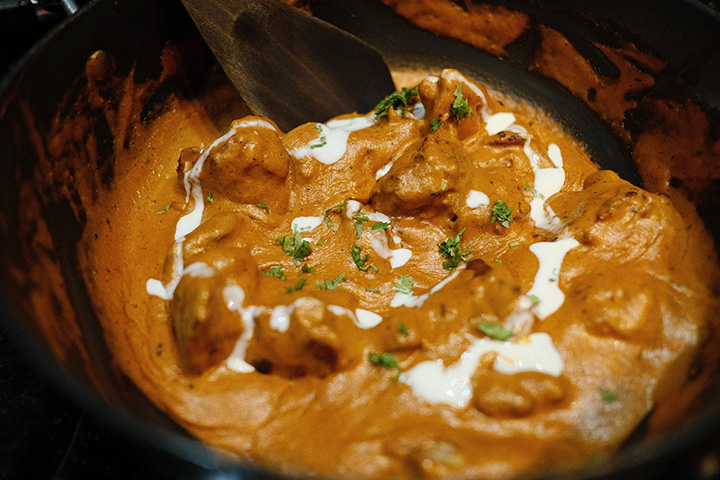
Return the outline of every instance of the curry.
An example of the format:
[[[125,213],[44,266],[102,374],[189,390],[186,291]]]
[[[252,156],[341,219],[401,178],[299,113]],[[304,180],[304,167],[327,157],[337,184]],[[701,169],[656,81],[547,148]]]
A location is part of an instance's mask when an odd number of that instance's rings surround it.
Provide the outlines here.
[[[697,219],[679,214],[667,196],[651,193],[597,168],[579,143],[535,107],[491,91],[449,68],[391,95],[367,115],[353,114],[283,132],[269,119],[247,115],[221,132],[198,103],[177,99],[130,145],[133,161],[116,164],[112,188],[92,206],[79,253],[89,291],[119,366],[150,399],[202,442],[282,472],[354,478],[464,477],[502,478],[560,465],[578,465],[617,450],[644,418],[692,377],[717,304],[713,291],[717,274],[712,246],[693,240]]]

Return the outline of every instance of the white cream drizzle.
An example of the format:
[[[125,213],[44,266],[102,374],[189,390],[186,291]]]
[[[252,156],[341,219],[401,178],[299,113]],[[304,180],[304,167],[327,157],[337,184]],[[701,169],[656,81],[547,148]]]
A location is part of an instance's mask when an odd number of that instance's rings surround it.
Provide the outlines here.
[[[296,158],[300,159],[309,156],[314,158],[325,165],[331,165],[339,161],[346,152],[349,135],[353,132],[372,126],[376,123],[374,113],[366,116],[334,120],[331,121],[326,124],[317,124],[316,128],[319,134],[317,138],[300,147],[290,150],[289,153]]]
[[[446,368],[442,360],[421,362],[400,375],[399,381],[410,386],[414,394],[431,403],[443,403],[458,408],[465,408],[472,399],[473,393],[472,377],[479,364],[481,358],[485,353],[495,352],[497,356],[493,364],[493,369],[507,375],[529,371],[545,373],[557,377],[563,372],[564,362],[547,333],[533,333],[519,342],[501,341],[486,338],[474,339],[470,346],[455,364]]]
[[[409,294],[397,292],[391,301],[391,307],[396,308],[394,307],[406,306],[412,308],[421,307],[430,296],[440,290],[459,275],[459,274],[465,267],[464,263],[455,269],[455,271],[432,287],[430,291],[422,295],[416,296]]]
[[[241,315],[244,331],[236,343],[233,350],[230,355],[226,360],[226,364],[229,369],[238,372],[247,373],[252,372],[256,369],[245,361],[246,352],[250,340],[254,333],[254,319],[262,307],[251,306],[246,308],[242,306],[246,295],[241,287],[235,285],[225,286],[222,293],[228,309]]]
[[[324,217],[322,216],[311,216],[307,217],[297,217],[292,220],[291,224],[291,228],[293,232],[297,232],[310,231],[318,226],[323,223]]]
[[[532,298],[537,299],[535,307],[536,315],[541,320],[556,312],[564,304],[565,295],[559,287],[559,275],[564,258],[569,251],[580,244],[573,238],[565,238],[549,242],[539,242],[531,245],[529,249],[537,257],[539,264],[532,287],[526,294]]]
[[[511,112],[501,112],[499,113],[493,114],[484,119],[486,123],[485,129],[490,136],[494,135],[505,130],[516,122],[516,117]]]
[[[466,205],[470,208],[477,208],[481,206],[488,206],[490,201],[488,196],[484,193],[479,191],[474,190],[470,190],[466,199]]]
[[[412,250],[404,248],[393,249],[389,248],[386,235],[384,231],[377,231],[375,232],[371,232],[370,240],[372,248],[381,258],[389,260],[392,269],[400,267],[406,264],[412,256]]]

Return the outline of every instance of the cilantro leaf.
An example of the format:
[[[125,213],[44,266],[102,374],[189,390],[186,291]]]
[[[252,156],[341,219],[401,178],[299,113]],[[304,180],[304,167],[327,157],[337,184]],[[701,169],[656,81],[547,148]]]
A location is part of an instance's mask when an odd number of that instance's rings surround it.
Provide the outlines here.
[[[298,276],[300,276],[304,273],[312,274],[316,270],[312,267],[309,267],[307,264],[303,264],[301,269],[298,274]]]
[[[438,244],[439,251],[442,256],[448,260],[443,262],[443,267],[451,270],[457,267],[461,262],[468,261],[471,257],[472,247],[465,252],[462,252],[460,246],[459,246],[462,235],[466,228],[463,228],[456,236]]]
[[[431,120],[431,132],[433,132],[437,130],[439,128],[440,124],[441,123],[439,119],[434,119],[436,120]]]
[[[417,97],[419,95],[418,90],[418,86],[411,88],[403,87],[401,92],[394,92],[376,105],[375,109],[376,111],[375,116],[376,120],[386,115],[390,108],[401,109],[403,117],[409,102],[413,97]]]
[[[345,205],[341,204],[338,204],[326,210],[324,215],[323,220],[325,223],[329,228],[333,227],[333,224],[329,217],[330,212],[336,211],[341,212],[345,210]]]
[[[605,403],[611,403],[617,400],[617,396],[612,392],[604,388],[600,387],[599,389],[598,387],[598,392]]]
[[[270,267],[268,271],[265,271],[261,272],[262,277],[263,276],[273,276],[279,278],[284,281],[286,277],[283,271],[283,267],[279,265],[274,265]]]
[[[361,210],[361,211],[354,214],[352,218],[356,220],[355,228],[358,240],[363,232],[364,228],[363,223],[369,221],[369,218],[365,212]]]
[[[406,294],[412,294],[413,292],[415,282],[412,276],[408,275],[402,275],[398,280],[395,285],[396,289],[399,293]]]
[[[458,85],[454,93],[455,99],[450,109],[450,113],[456,117],[459,124],[465,118],[472,114],[472,110],[469,104],[467,99],[463,97],[462,90],[462,86]]]
[[[536,189],[529,184],[529,182],[526,182],[522,187],[524,191],[526,191],[530,190],[535,198],[543,199],[544,201],[545,197],[545,196]]]
[[[207,197],[206,195],[206,200],[212,205],[214,205],[214,199],[212,191],[209,191]]]
[[[256,203],[256,206],[264,210],[268,213],[270,213],[270,210],[268,206],[264,204],[258,203]]]
[[[312,250],[309,243],[303,239],[300,232],[296,232],[295,235],[290,235],[282,237],[275,237],[275,243],[281,245],[285,254],[299,261],[304,261],[306,257],[312,253]]]
[[[380,366],[385,369],[399,369],[399,363],[397,357],[391,353],[385,352],[383,353],[370,353],[368,357],[369,362],[373,365]]]
[[[409,335],[409,331],[407,327],[403,324],[401,324],[397,327],[397,331],[402,334],[402,335],[407,336]]]
[[[333,280],[327,279],[323,282],[320,281],[316,282],[316,288],[322,290],[333,290],[337,288],[341,282],[346,280],[344,275],[340,274]]]
[[[509,228],[509,224],[513,222],[512,211],[510,207],[506,203],[502,201],[496,201],[493,206],[491,212],[492,210],[491,224],[493,224],[497,221],[501,225],[506,228]]]
[[[361,247],[354,245],[351,250],[351,254],[352,258],[358,269],[362,271],[366,271],[371,268],[376,272],[379,270],[373,265],[364,265],[370,257],[370,254],[366,254],[361,256]]]
[[[164,209],[160,210],[155,212],[154,215],[164,214],[164,213],[168,212],[172,204],[173,203],[170,203],[166,205]]]
[[[289,287],[286,289],[287,293],[291,293],[295,291],[300,291],[298,290],[302,289],[306,282],[306,278],[302,278],[298,280],[298,282],[293,287]]]
[[[477,324],[477,328],[483,333],[488,336],[496,340],[506,341],[514,335],[513,331],[501,325],[488,322],[482,321]]]
[[[386,222],[380,222],[373,224],[371,228],[372,231],[383,230],[389,228],[391,224]]]

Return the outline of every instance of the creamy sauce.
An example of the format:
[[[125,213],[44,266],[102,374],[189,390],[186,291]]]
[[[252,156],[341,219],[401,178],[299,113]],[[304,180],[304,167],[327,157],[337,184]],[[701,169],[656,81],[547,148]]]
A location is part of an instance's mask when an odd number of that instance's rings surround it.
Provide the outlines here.
[[[119,366],[139,387],[185,429],[210,444],[257,462],[269,462],[291,473],[365,478],[510,476],[567,460],[582,461],[618,447],[654,404],[657,389],[684,379],[714,303],[691,251],[671,247],[687,241],[686,224],[665,198],[645,192],[594,166],[580,145],[534,108],[495,100],[485,88],[452,69],[422,81],[405,114],[392,109],[378,120],[371,114],[303,125],[285,134],[257,116],[234,122],[227,132],[217,132],[205,112],[181,101],[158,118],[158,131],[148,132],[146,142],[166,139],[162,147],[136,139],[140,159],[118,173],[105,203],[119,208],[89,217],[83,263],[94,299],[106,299],[99,310]],[[512,220],[494,218],[497,202],[505,202]],[[468,115],[460,120],[451,105],[466,100]],[[185,153],[178,164],[178,150],[198,144],[206,147]],[[617,400],[607,404],[599,391],[611,391]],[[174,205],[157,215],[156,205]],[[147,176],[147,164],[160,175]]]

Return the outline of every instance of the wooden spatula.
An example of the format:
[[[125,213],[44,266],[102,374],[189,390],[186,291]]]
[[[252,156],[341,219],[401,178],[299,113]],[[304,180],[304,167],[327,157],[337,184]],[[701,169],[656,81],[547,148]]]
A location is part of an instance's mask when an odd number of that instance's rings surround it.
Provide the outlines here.
[[[182,0],[204,38],[228,76],[254,113],[271,118],[285,131],[309,121],[323,121],[342,113],[371,111],[379,101],[395,90],[388,68],[379,53],[362,41],[279,0]]]

